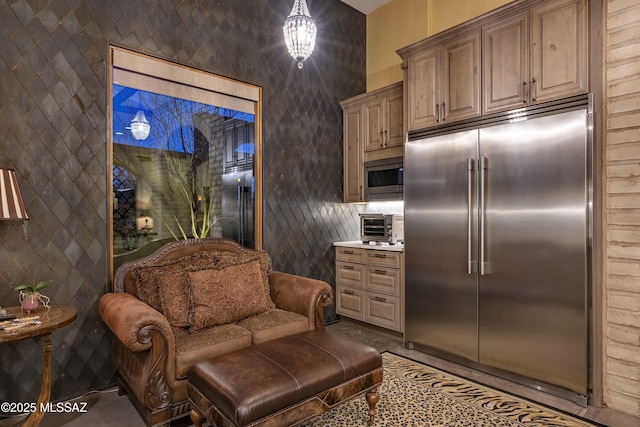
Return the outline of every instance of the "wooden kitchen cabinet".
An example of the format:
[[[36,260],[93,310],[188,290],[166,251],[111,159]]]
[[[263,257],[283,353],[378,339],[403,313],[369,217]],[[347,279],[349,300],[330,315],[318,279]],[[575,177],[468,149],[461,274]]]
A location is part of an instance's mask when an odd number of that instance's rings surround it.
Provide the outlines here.
[[[372,95],[369,100],[364,102],[364,149],[365,153],[403,145],[403,86],[401,82],[368,94]]]
[[[397,52],[403,60],[405,88],[405,110],[408,132],[493,113],[583,94],[589,91],[588,73],[589,67],[589,0],[516,0],[496,10],[398,50]]]
[[[340,104],[343,110],[343,166],[344,182],[343,201],[347,203],[352,202],[365,202],[364,185],[364,161],[402,156],[404,150],[403,95],[403,81],[398,83],[344,100]]]
[[[336,308],[338,314],[398,332],[404,332],[404,253],[400,251],[394,251],[364,247],[356,248],[336,246]]]
[[[557,0],[545,3],[531,9],[531,102],[541,102],[557,99],[588,92],[588,0]]]
[[[347,101],[343,101],[342,106],[343,112],[343,200],[345,203],[365,201],[364,187],[364,174],[363,157],[362,136],[363,132],[362,107],[359,103],[355,103]]]
[[[436,46],[411,55],[406,61],[405,68],[405,80],[407,84],[406,104],[407,108],[407,125],[409,131],[432,126],[438,123],[440,115],[439,105],[442,98],[442,63],[441,46]]]
[[[483,111],[487,113],[511,109],[588,92],[588,35],[587,0],[555,0],[541,3],[519,14],[489,23],[483,27]]]
[[[527,103],[529,75],[529,24],[528,13],[522,13],[510,18],[504,19],[488,25],[483,28],[483,107],[485,114],[506,109],[523,107]]]
[[[406,95],[407,127],[409,131],[432,126],[446,122],[456,121],[481,115],[481,32],[477,30],[465,35],[441,42],[427,39],[397,52],[404,60],[405,79],[407,87]]]
[[[253,153],[248,148],[254,146],[255,130],[254,124],[238,120],[232,120],[225,123],[223,131],[223,137],[225,142],[224,163],[224,167],[235,167],[253,163]]]

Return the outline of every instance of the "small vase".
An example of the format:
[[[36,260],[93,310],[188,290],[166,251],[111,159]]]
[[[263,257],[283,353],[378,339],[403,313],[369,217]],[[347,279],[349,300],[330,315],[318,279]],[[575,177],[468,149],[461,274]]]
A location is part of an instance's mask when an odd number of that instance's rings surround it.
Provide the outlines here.
[[[39,295],[38,293],[26,293],[21,300],[21,305],[22,311],[27,312],[35,311],[39,308],[40,304]]]

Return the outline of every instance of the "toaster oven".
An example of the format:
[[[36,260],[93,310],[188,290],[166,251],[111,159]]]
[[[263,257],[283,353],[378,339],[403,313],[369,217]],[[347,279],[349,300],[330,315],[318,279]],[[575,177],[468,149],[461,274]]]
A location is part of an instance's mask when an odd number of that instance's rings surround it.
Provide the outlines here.
[[[404,242],[404,219],[403,215],[391,214],[360,214],[360,221],[361,239],[363,243],[367,243],[372,242],[394,244]]]

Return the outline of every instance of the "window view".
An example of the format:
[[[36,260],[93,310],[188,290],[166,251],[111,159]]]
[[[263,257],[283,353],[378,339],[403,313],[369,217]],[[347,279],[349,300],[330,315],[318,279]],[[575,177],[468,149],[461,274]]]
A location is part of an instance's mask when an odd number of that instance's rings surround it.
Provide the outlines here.
[[[149,255],[169,241],[194,237],[225,237],[233,239],[245,246],[255,248],[255,225],[256,183],[254,175],[255,139],[255,114],[197,101],[198,96],[179,97],[133,87],[132,80],[123,85],[115,72],[112,87],[112,230],[114,271],[124,262]],[[139,84],[148,90],[150,84]]]

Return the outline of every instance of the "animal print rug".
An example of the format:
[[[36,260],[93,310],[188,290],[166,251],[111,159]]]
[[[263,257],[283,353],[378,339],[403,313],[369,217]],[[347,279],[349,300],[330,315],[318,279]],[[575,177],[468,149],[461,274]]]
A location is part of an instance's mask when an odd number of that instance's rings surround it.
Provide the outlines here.
[[[497,427],[540,427],[544,426],[565,427],[591,427],[595,425],[584,421],[490,388],[463,379],[417,362],[389,353],[383,353],[384,380],[379,389],[380,395],[374,426],[433,427]],[[364,396],[358,396],[328,411],[321,416],[305,423],[305,427],[367,426],[368,408]]]

